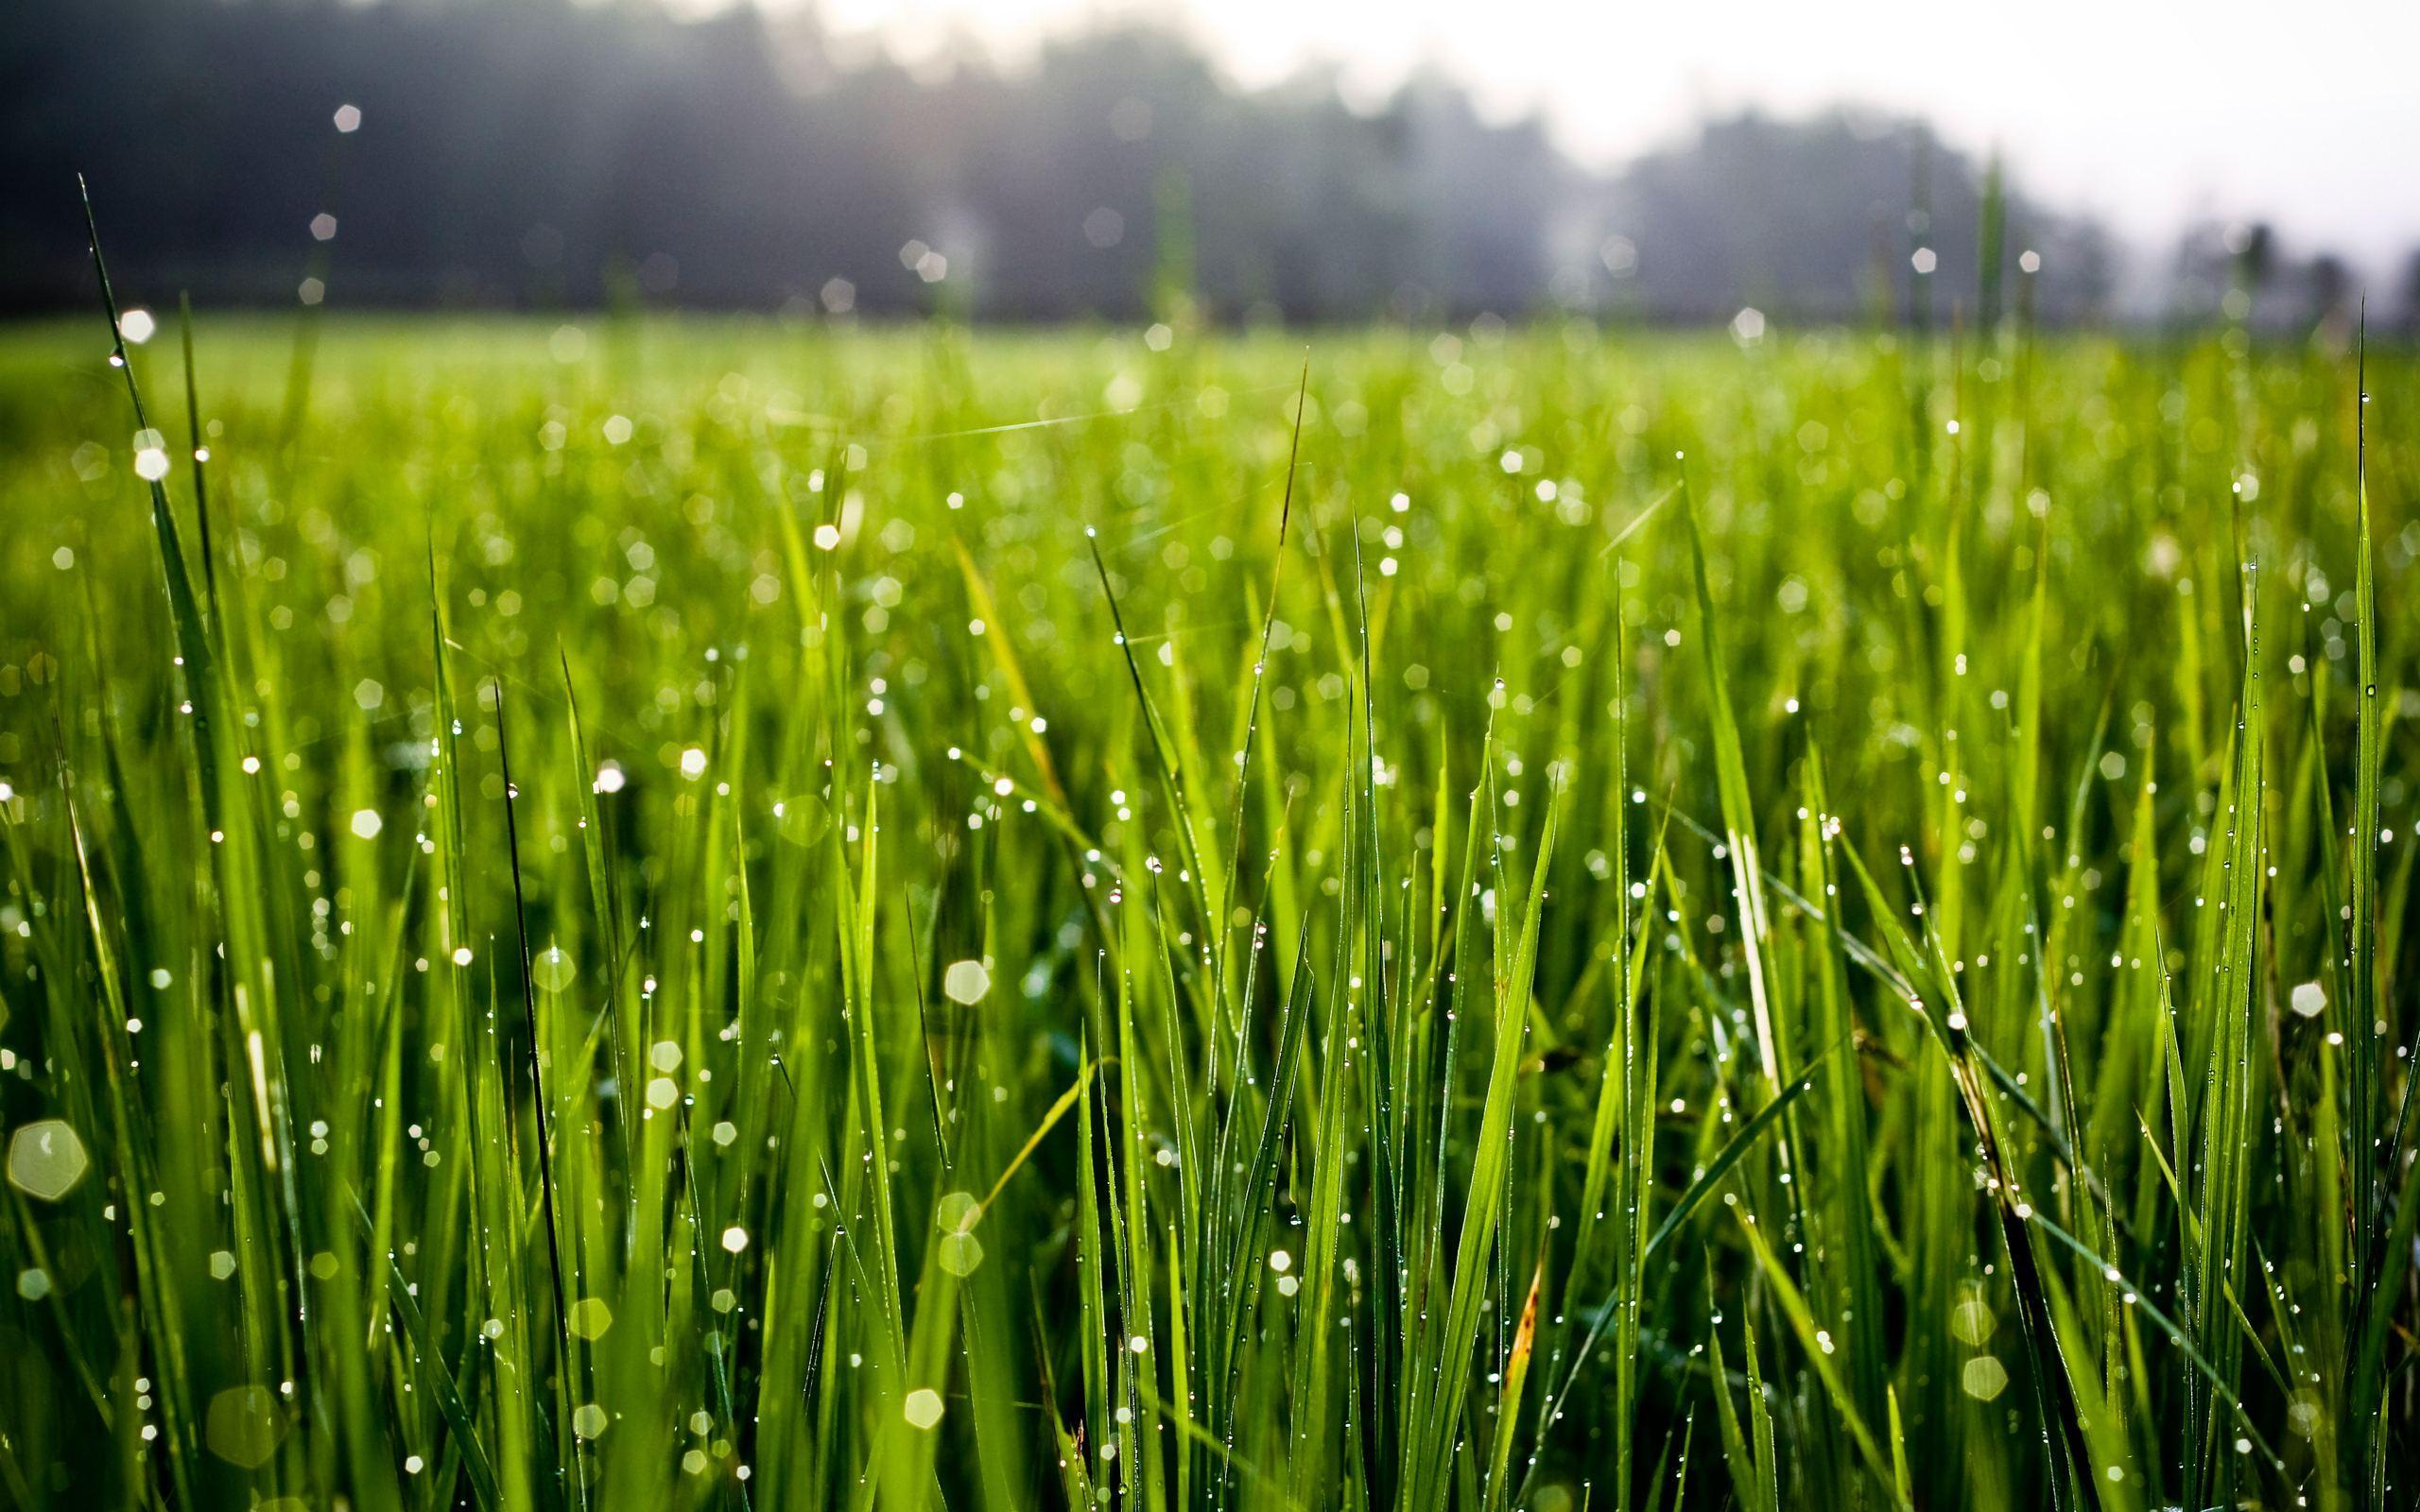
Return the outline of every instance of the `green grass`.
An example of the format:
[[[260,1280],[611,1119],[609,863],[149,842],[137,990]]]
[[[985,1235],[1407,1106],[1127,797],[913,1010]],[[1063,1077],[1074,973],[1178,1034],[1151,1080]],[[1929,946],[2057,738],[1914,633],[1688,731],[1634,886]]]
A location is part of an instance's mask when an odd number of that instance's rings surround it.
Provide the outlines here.
[[[2373,351],[2364,412],[2350,354],[2204,342],[1782,332],[1761,342],[1557,328],[1314,335],[1249,335],[796,329],[762,322],[333,320],[303,365],[285,323],[167,319],[118,374],[97,319],[0,334],[0,1109],[9,1140],[0,1290],[0,1503],[303,1508],[1337,1507],[2364,1507],[2418,1495],[2410,1054],[2420,660],[2420,365]]]

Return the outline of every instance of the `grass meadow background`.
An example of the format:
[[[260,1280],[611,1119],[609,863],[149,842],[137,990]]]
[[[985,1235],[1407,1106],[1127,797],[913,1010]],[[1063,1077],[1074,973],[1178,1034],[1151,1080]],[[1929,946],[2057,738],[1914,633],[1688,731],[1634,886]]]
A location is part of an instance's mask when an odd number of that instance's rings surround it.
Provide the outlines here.
[[[0,1100],[9,1171],[0,1247],[0,1500],[30,1508],[1528,1507],[2330,1507],[2404,1504],[2415,1492],[2412,906],[2420,455],[2409,353],[2342,352],[2246,340],[1768,330],[1753,340],[1551,324],[1278,335],[661,320],[199,322],[164,312],[119,372],[101,318],[0,333]]]

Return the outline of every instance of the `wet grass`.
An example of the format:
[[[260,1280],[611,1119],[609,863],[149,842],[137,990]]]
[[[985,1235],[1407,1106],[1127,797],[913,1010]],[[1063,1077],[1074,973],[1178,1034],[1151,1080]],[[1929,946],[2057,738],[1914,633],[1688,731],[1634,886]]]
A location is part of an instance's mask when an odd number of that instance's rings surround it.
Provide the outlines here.
[[[9,1504],[411,1508],[896,1507],[2362,1507],[2415,1494],[2412,901],[2420,455],[2410,356],[2342,353],[2242,343],[1775,332],[1758,342],[1557,329],[1343,334],[1282,336],[794,329],[765,323],[330,321],[299,393],[287,327],[166,318],[119,370],[99,322],[0,333],[0,1095],[9,1175],[0,1240],[0,1479]]]

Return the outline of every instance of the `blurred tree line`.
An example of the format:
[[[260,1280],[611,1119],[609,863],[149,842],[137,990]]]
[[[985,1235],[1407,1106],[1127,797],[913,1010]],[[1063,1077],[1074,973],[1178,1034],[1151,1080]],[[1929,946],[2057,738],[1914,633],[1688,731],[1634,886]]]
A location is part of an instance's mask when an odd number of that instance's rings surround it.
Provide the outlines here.
[[[0,34],[0,139],[13,185],[0,200],[0,308],[23,313],[79,304],[90,296],[75,174],[90,176],[112,257],[134,287],[218,302],[553,307],[636,301],[883,315],[943,308],[992,318],[1132,318],[1188,307],[1213,318],[1355,319],[1570,308],[1654,319],[1730,318],[1744,305],[1790,316],[1968,322],[2023,305],[2049,320],[2103,314],[2117,280],[2114,246],[2097,226],[2030,204],[1917,123],[1841,112],[1800,123],[1737,115],[1610,175],[1586,172],[1558,152],[1538,122],[1492,123],[1448,80],[1417,77],[1374,110],[1355,110],[1316,72],[1269,91],[1240,92],[1184,39],[1125,26],[1047,43],[1028,65],[1005,70],[970,52],[912,68],[836,46],[811,9],[768,17],[749,6],[679,21],[644,0],[78,0],[17,6]]]

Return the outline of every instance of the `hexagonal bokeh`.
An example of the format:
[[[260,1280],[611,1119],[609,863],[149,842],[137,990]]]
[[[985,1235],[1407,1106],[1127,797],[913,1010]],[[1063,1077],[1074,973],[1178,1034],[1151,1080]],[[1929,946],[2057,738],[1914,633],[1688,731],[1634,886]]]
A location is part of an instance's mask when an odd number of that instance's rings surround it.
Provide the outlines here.
[[[960,1005],[971,1005],[979,1002],[988,992],[991,985],[989,971],[980,960],[965,959],[951,964],[944,973],[943,989],[946,996]]]
[[[221,1390],[210,1400],[205,1422],[205,1441],[212,1453],[230,1464],[247,1469],[257,1469],[271,1459],[286,1432],[286,1419],[274,1394],[265,1386],[254,1384]]]
[[[1961,1385],[1967,1395],[1979,1400],[1988,1401],[1995,1400],[2006,1389],[2009,1378],[2004,1366],[1994,1356],[1985,1354],[1969,1359],[1962,1368]]]
[[[583,1340],[594,1341],[602,1337],[611,1327],[613,1316],[610,1305],[601,1297],[588,1297],[572,1303],[568,1310],[566,1324],[569,1332]]]
[[[13,1132],[9,1144],[7,1170],[9,1182],[29,1195],[51,1202],[61,1200],[82,1178],[91,1162],[82,1141],[72,1126],[59,1119],[46,1119],[25,1125]]]

